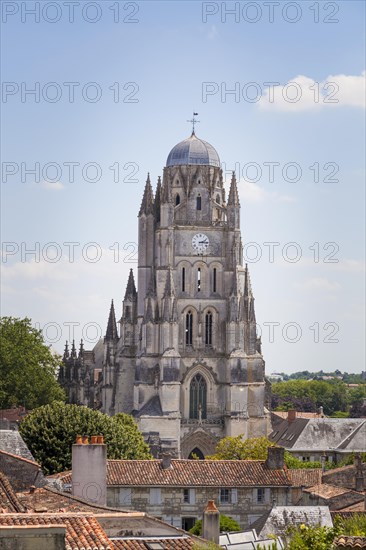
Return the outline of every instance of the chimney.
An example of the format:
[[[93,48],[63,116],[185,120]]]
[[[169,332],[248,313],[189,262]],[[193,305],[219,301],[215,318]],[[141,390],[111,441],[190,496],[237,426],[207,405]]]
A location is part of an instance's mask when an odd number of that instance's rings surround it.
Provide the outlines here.
[[[220,514],[213,500],[209,500],[207,505],[203,513],[203,521],[202,534],[203,538],[216,544],[220,543],[219,542],[220,526]]]
[[[107,450],[102,436],[92,436],[90,444],[88,438],[77,436],[76,442],[72,447],[72,495],[85,499],[93,504],[106,506],[107,462]]]
[[[172,468],[172,464],[171,463],[172,457],[170,453],[162,453],[161,458],[161,468],[165,470],[167,469],[171,469]]]
[[[268,450],[268,456],[265,465],[267,468],[272,470],[279,469],[283,469],[284,467],[284,453],[285,449],[282,447],[269,447]]]
[[[356,471],[355,474],[355,490],[359,492],[363,492],[364,490],[364,481],[362,465],[362,460],[360,454],[356,454],[354,457],[354,466]]]
[[[290,409],[289,411],[288,409],[288,415],[287,417],[288,423],[294,422],[292,421],[296,420],[296,410],[294,409]]]
[[[319,409],[319,416],[322,418],[324,418],[325,414],[324,416],[324,411],[322,406],[320,406]]]

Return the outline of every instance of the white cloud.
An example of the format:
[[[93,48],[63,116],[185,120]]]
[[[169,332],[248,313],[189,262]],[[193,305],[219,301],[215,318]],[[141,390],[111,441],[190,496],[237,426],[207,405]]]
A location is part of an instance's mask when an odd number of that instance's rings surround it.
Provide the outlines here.
[[[41,184],[40,184],[43,189],[53,191],[60,191],[65,189],[65,186],[59,181],[55,182],[47,181],[42,181]]]
[[[260,186],[253,182],[245,180],[241,180],[238,184],[238,188],[240,199],[244,202],[262,202],[268,200],[279,202],[296,202],[296,198],[292,197],[288,195],[282,195],[275,191],[271,192],[266,191]]]
[[[349,106],[359,108],[365,108],[365,82],[366,72],[364,71],[359,75],[329,75],[323,82],[316,82],[314,79],[300,74],[284,85],[273,85],[266,87],[258,103],[259,107],[263,109],[280,111],[295,112],[314,110],[331,107],[340,107]]]

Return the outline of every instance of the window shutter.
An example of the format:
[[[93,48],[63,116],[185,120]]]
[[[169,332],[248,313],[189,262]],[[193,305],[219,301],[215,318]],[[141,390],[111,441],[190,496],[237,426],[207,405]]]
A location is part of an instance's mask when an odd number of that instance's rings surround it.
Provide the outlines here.
[[[231,500],[232,504],[237,504],[237,489],[235,488],[234,487],[231,491]]]
[[[150,491],[150,504],[152,505],[161,504],[161,489],[159,488],[151,488]]]
[[[125,488],[121,487],[119,493],[119,504],[123,506],[124,505],[130,505],[131,503],[132,490],[129,488]]]
[[[195,489],[190,489],[190,504],[195,504],[196,502],[195,495],[196,497],[195,493]]]

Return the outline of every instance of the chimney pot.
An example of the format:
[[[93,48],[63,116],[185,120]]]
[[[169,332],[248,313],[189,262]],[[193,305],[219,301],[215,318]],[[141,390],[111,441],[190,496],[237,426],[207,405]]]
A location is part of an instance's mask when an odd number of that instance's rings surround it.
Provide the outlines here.
[[[95,444],[99,443],[98,438],[99,437],[94,435],[92,436],[91,437],[91,444]]]
[[[203,514],[203,520],[202,535],[205,540],[211,541],[217,544],[219,543],[220,525],[220,514],[213,500],[209,500]]]
[[[289,411],[288,409],[288,414],[287,419],[289,423],[294,421],[295,419],[296,421],[296,410],[294,409],[290,409]]]
[[[161,456],[161,465],[162,469],[168,469],[172,467],[171,461],[172,457],[170,453],[163,453]]]
[[[76,438],[76,444],[82,444],[83,440],[82,442],[82,437],[81,435],[77,435]]]
[[[87,435],[84,435],[82,438],[82,444],[87,445],[89,444],[89,440]]]
[[[104,444],[104,436],[102,435],[98,435],[97,438],[97,443],[100,444]]]

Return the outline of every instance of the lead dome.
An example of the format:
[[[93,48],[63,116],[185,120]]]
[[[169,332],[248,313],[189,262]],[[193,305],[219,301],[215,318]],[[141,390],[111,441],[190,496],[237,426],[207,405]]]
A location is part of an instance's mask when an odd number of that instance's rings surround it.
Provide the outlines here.
[[[196,136],[194,132],[190,137],[182,141],[173,147],[168,156],[166,166],[187,165],[206,165],[220,167],[220,161],[218,153],[212,145]]]

